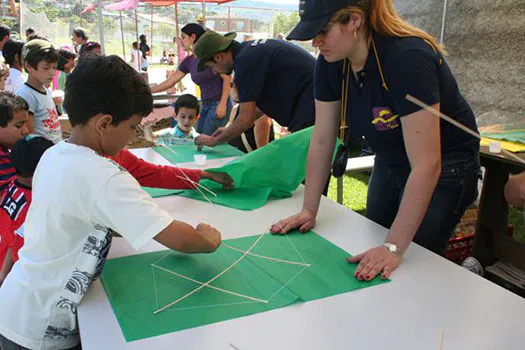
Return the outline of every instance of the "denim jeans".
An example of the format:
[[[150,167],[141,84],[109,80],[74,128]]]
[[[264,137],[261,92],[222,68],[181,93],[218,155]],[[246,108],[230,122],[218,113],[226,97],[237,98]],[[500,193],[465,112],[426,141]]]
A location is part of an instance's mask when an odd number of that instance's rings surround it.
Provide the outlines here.
[[[218,128],[226,125],[229,119],[230,114],[232,109],[232,102],[229,98],[227,102],[227,106],[226,115],[221,119],[217,118],[216,113],[217,106],[218,106],[220,101],[217,100],[213,101],[203,101],[202,106],[200,113],[200,117],[197,123],[197,132],[201,134],[212,135]]]
[[[445,250],[449,239],[468,206],[474,202],[478,194],[477,184],[480,176],[479,155],[477,151],[467,151],[442,156],[442,171],[423,220],[413,239],[414,242],[438,254],[442,254]],[[368,189],[366,216],[373,221],[385,227],[390,228],[397,214],[404,191],[405,185],[410,174],[410,166],[393,168],[385,164],[376,156],[375,163]]]

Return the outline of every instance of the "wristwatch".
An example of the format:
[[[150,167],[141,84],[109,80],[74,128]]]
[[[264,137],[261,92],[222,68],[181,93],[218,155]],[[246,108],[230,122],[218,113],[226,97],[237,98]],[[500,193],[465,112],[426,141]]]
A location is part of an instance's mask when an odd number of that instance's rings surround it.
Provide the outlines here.
[[[397,245],[392,243],[386,242],[385,244],[384,242],[384,247],[385,247],[391,252],[398,255],[402,255],[402,254],[399,250]]]

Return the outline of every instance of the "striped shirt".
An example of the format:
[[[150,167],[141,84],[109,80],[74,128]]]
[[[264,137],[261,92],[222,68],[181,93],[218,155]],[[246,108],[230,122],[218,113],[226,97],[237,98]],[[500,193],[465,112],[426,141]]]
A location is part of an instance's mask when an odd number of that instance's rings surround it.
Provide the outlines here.
[[[14,180],[16,176],[16,171],[9,159],[9,155],[10,151],[6,148],[0,145],[0,193],[8,186],[10,182]]]

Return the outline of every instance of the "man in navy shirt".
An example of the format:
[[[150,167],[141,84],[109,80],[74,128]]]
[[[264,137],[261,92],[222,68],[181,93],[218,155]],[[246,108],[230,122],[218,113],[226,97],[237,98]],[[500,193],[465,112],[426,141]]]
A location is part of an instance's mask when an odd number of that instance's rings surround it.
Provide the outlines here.
[[[240,115],[230,126],[212,136],[202,135],[195,140],[196,144],[212,146],[228,141],[238,136],[254,124],[256,107],[275,120],[282,126],[288,127],[289,131],[294,132],[313,125],[315,117],[315,111],[313,91],[313,76],[315,60],[308,52],[292,44],[277,40],[258,40],[241,43],[235,41],[235,34],[221,35],[210,30],[200,38],[195,48],[195,53],[199,60],[199,71],[209,67],[217,74],[230,74],[235,72],[235,80],[239,91],[240,109]]]

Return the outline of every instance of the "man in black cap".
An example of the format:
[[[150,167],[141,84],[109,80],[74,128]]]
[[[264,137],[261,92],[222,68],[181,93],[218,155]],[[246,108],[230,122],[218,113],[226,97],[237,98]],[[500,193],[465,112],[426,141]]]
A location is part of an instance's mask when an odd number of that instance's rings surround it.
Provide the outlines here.
[[[290,43],[273,39],[252,41],[241,43],[235,41],[235,34],[231,33],[224,36],[210,30],[202,36],[195,47],[195,53],[199,60],[199,71],[209,67],[217,74],[230,74],[235,72],[235,79],[238,90],[240,103],[240,115],[229,127],[211,136],[201,135],[195,140],[196,144],[212,146],[226,142],[237,137],[254,124],[256,118],[255,113],[257,107],[265,114],[277,121],[280,125],[288,127],[289,131],[294,132],[314,125],[315,115],[313,88],[313,75],[315,60],[308,52]]]

